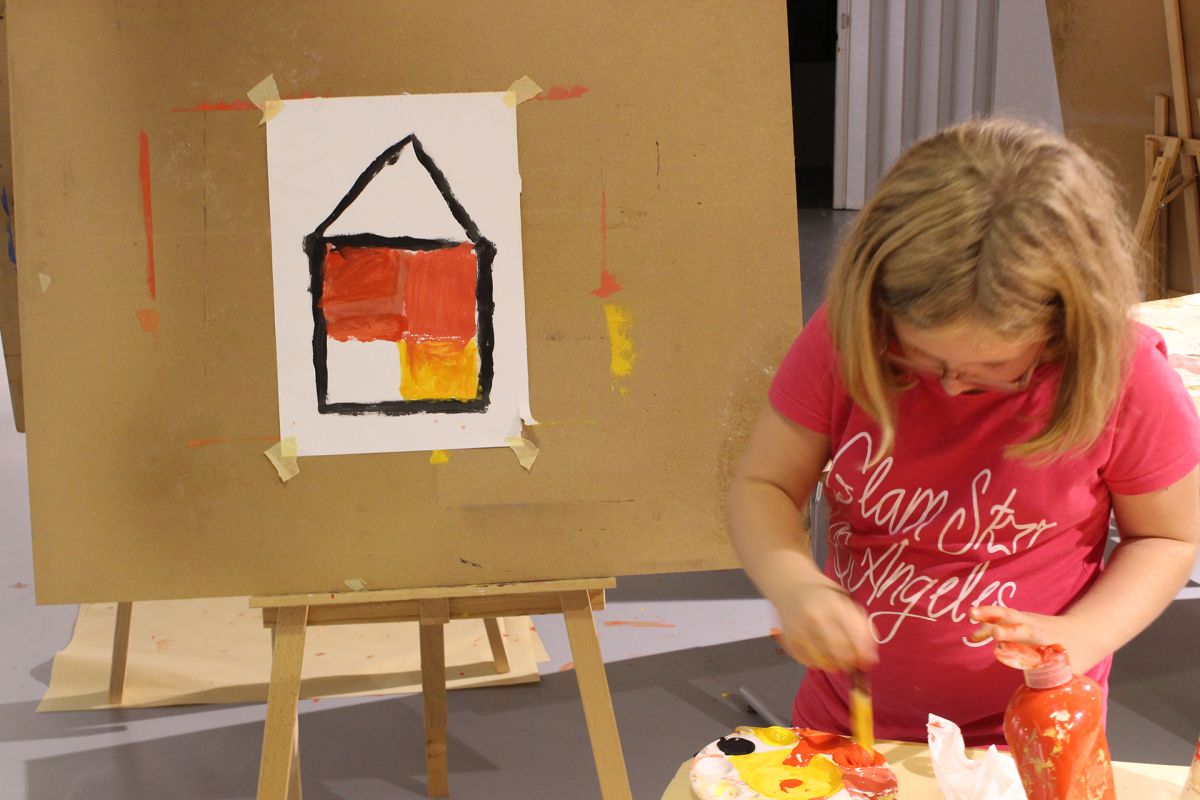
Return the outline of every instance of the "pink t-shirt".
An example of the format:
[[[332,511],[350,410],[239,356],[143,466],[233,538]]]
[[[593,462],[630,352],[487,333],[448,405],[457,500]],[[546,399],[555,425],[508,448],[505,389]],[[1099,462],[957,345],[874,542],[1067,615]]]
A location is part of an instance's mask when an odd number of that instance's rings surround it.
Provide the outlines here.
[[[890,456],[867,468],[878,441],[878,427],[851,399],[843,385],[823,306],[794,342],[770,388],[772,406],[792,421],[830,437],[832,464],[825,488],[831,510],[826,574],[843,585],[869,615],[881,660],[871,674],[877,737],[923,742],[930,711],[959,724],[969,745],[1003,743],[1002,713],[1023,676],[995,661],[990,641],[980,646],[968,642],[970,607],[990,603],[1043,614],[1059,614],[1086,592],[1100,573],[1111,508],[1110,493],[1141,494],[1164,488],[1186,475],[1200,460],[1200,426],[1193,403],[1167,361],[1162,337],[1140,324],[1137,351],[1112,419],[1097,443],[1085,453],[1040,467],[1001,456],[1006,445],[1026,440],[1043,426],[1051,410],[1061,368],[1049,363],[1038,368],[1026,392],[948,395],[935,378],[923,377],[899,395],[895,446]],[[793,724],[829,731],[848,731],[847,676],[808,669],[793,708]],[[1088,673],[1107,688],[1110,658]]]

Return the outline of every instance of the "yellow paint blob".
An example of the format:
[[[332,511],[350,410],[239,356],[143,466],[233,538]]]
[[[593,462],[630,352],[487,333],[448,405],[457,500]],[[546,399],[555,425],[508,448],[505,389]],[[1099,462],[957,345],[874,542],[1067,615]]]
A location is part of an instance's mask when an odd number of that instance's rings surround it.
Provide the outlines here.
[[[429,463],[434,465],[447,463],[450,459],[449,452],[445,450],[435,450],[431,452]]]
[[[604,308],[611,351],[610,369],[613,379],[614,388],[626,394],[627,388],[618,385],[618,381],[631,375],[636,356],[629,331],[632,326],[631,316],[623,306],[613,303],[605,303]]]
[[[400,394],[406,400],[447,399],[468,401],[477,398],[479,360],[476,340],[472,339],[465,344],[451,341],[397,341],[401,365]]]
[[[814,756],[806,766],[790,766],[783,763],[790,754],[788,749],[762,751],[729,757],[742,780],[751,788],[765,797],[780,800],[814,800],[827,797],[842,789],[842,771],[831,759],[821,756]],[[799,786],[785,783],[796,780],[803,781]]]
[[[775,746],[788,746],[795,745],[799,740],[798,735],[789,728],[774,726],[765,728],[745,726],[738,727],[736,732],[751,734],[763,742]]]

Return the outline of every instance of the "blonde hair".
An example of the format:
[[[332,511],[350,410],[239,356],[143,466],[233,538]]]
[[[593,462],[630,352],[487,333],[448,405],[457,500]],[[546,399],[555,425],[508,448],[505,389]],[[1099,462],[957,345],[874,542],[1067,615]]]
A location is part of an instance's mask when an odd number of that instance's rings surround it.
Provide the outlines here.
[[[1013,340],[1052,334],[1044,357],[1057,359],[1063,366],[1057,397],[1044,428],[1027,441],[1009,446],[1005,455],[1043,462],[1090,446],[1098,439],[1116,402],[1130,350],[1130,307],[1137,302],[1138,251],[1109,173],[1079,147],[1053,133],[1016,120],[988,119],[953,126],[917,143],[898,159],[851,227],[837,257],[829,283],[827,311],[833,341],[841,359],[844,382],[852,398],[881,428],[880,454],[889,452],[895,440],[895,396],[904,386],[881,357],[889,317],[926,329],[969,321]]]

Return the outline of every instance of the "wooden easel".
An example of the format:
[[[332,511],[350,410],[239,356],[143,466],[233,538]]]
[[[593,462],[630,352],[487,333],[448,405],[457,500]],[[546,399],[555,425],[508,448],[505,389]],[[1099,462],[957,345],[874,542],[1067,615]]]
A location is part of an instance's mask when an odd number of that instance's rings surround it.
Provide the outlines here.
[[[1182,194],[1184,206],[1190,271],[1193,290],[1200,287],[1200,192],[1197,188],[1197,159],[1200,155],[1200,140],[1193,137],[1179,0],[1163,0],[1172,86],[1172,98],[1162,95],[1155,96],[1154,133],[1145,137],[1144,152],[1147,185],[1134,233],[1137,242],[1152,252],[1144,282],[1147,300],[1167,296],[1166,252],[1167,238],[1166,214],[1159,213]],[[1175,106],[1176,135],[1169,135],[1169,105]],[[1157,227],[1158,236],[1153,248],[1150,241]],[[1172,177],[1177,163],[1179,167],[1178,176]]]
[[[443,626],[452,619],[491,618],[516,615],[563,614],[565,621],[603,800],[632,800],[592,611],[604,608],[604,589],[615,587],[615,578],[600,578],[398,590],[310,594],[250,598],[251,607],[262,608],[263,624],[273,631],[273,656],[257,796],[258,800],[301,800],[297,708],[305,635],[307,626],[404,621],[419,621],[428,789],[429,797],[445,797],[449,794],[446,743],[447,715]]]

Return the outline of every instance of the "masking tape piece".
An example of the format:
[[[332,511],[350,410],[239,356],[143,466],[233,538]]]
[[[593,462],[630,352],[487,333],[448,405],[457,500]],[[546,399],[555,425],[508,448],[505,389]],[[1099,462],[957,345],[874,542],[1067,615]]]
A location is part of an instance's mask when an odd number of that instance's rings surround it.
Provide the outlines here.
[[[429,463],[435,465],[448,463],[450,459],[449,451],[443,450],[435,450],[431,452]]]
[[[38,273],[38,277],[40,284],[42,293],[45,293],[48,289],[51,283],[51,276],[44,273]]]
[[[343,581],[345,585],[353,591],[357,592],[365,590],[368,584],[361,578],[354,578]]]
[[[535,97],[542,92],[542,88],[526,74],[510,85],[504,96],[504,103],[512,109],[522,103]]]
[[[270,448],[263,452],[278,472],[281,481],[285,482],[296,476],[300,472],[296,455],[297,445],[294,437],[288,437]],[[285,455],[285,448],[291,455]]]
[[[526,471],[530,471],[533,464],[539,453],[539,448],[530,441],[522,437],[510,436],[505,439],[506,443],[513,451],[516,455],[521,465]]]
[[[246,93],[251,102],[264,113],[259,123],[261,125],[267,123],[282,111],[283,105],[276,82],[272,73]]]
[[[294,459],[298,458],[298,445],[295,437],[288,437],[281,440],[280,445],[280,453],[283,458]]]

